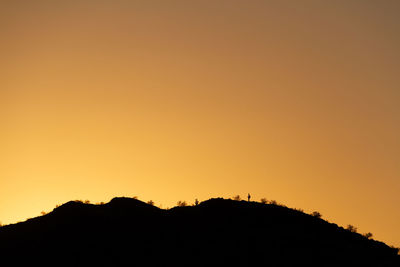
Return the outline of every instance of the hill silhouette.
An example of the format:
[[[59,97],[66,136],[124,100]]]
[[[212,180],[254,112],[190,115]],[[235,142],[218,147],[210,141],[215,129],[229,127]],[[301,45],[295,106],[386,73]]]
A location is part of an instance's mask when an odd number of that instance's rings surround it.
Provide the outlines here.
[[[13,225],[8,225],[0,228],[0,266],[234,266],[400,266],[400,260],[396,250],[381,242],[375,241],[303,212],[272,204],[221,199],[211,199],[194,206],[176,207],[166,211],[132,198],[114,198],[108,203],[101,205],[86,204],[73,201],[61,205],[48,214]]]

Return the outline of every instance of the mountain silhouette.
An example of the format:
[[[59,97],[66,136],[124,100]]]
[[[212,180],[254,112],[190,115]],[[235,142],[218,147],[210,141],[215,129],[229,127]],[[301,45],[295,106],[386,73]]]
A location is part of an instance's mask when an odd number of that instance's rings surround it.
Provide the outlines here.
[[[167,210],[161,209],[132,198],[114,198],[108,203],[100,205],[86,204],[74,201],[63,204],[44,216],[33,218],[21,223],[0,227],[0,266],[186,266],[400,266],[400,260],[396,250],[381,242],[373,240],[303,212],[278,205],[225,199],[211,199],[195,206],[177,207]]]

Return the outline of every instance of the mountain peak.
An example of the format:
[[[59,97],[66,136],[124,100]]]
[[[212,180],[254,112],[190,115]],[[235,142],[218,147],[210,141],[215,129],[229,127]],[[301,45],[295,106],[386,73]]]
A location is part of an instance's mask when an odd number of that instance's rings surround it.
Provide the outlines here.
[[[61,258],[65,265],[82,266],[105,265],[110,266],[210,266],[248,266],[267,265],[292,266],[296,265],[319,266],[326,264],[332,266],[399,266],[400,261],[396,250],[381,242],[375,241],[310,215],[278,205],[218,198],[205,201],[196,206],[178,207],[166,211],[132,198],[118,197],[103,205],[96,205],[73,201],[65,203],[47,215],[18,224],[0,228],[0,252],[5,262],[10,261],[18,266],[39,264],[43,266],[59,265]],[[39,257],[45,251],[48,265]]]

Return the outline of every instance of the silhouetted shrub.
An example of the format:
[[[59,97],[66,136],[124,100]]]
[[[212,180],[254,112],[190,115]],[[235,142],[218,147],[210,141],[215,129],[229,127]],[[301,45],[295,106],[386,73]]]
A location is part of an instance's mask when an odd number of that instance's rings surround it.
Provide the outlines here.
[[[187,205],[186,201],[178,201],[177,204],[178,207],[183,207],[187,206]]]
[[[75,202],[79,203],[83,203],[83,201],[81,200],[75,200]]]
[[[47,212],[43,211],[41,211],[41,214],[42,216],[47,214]]]
[[[372,238],[373,234],[370,232],[366,233],[362,235],[368,239]]]
[[[396,254],[400,254],[400,248],[394,247],[395,246],[390,246],[390,247]]]
[[[240,195],[235,195],[233,198],[233,200],[238,201],[242,200],[241,199]]]
[[[261,198],[260,202],[263,204],[267,204],[268,202],[266,198]]]
[[[346,230],[348,230],[348,231],[356,233],[357,232],[357,228],[354,226],[349,224],[348,226],[347,224]]]
[[[90,200],[85,200],[84,203],[86,204],[90,204]]]
[[[131,197],[134,199],[138,199],[138,197],[136,196]]]
[[[313,211],[311,215],[314,217],[319,218],[323,217],[322,216],[321,213],[317,212],[319,211],[314,211],[314,213]]]
[[[276,200],[272,200],[268,203],[274,205],[278,205],[277,201]]]
[[[150,200],[146,203],[153,206],[154,206],[154,201]]]
[[[197,206],[199,203],[198,199],[195,199],[195,201],[194,205]]]

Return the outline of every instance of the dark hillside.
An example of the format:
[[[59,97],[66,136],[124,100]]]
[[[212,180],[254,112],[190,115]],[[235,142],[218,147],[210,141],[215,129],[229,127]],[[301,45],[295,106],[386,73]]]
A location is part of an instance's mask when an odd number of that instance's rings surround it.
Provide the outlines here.
[[[49,214],[29,220],[25,222],[0,228],[0,266],[169,266],[400,266],[399,257],[396,250],[380,242],[368,239],[359,234],[350,232],[336,225],[298,211],[277,205],[219,199],[211,199],[196,206],[178,207],[168,210],[163,210],[132,198],[116,198],[107,204],[97,205],[69,202],[57,208]]]

